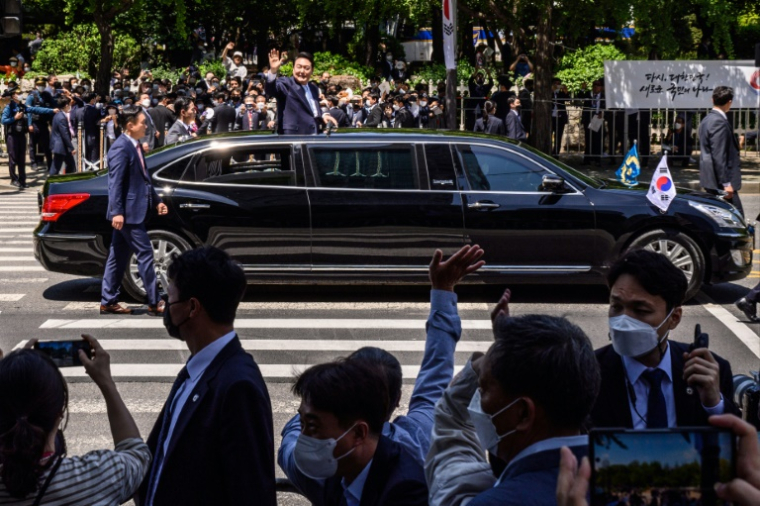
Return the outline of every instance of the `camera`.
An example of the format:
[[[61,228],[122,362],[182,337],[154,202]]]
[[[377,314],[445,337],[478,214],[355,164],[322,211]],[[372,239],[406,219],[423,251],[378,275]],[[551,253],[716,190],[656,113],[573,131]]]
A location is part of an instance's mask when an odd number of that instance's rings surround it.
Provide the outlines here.
[[[759,410],[760,404],[760,379],[758,371],[750,371],[752,376],[742,375],[737,375],[733,376],[734,398],[736,404],[741,410],[743,419],[760,430],[760,414]]]

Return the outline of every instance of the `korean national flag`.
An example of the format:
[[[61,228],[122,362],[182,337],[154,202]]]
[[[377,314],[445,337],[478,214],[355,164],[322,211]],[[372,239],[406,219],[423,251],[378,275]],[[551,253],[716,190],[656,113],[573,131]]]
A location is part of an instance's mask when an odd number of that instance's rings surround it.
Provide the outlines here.
[[[662,158],[654,173],[647,196],[648,200],[663,212],[667,212],[668,208],[672,201],[676,196],[676,189],[667,165],[667,153]]]

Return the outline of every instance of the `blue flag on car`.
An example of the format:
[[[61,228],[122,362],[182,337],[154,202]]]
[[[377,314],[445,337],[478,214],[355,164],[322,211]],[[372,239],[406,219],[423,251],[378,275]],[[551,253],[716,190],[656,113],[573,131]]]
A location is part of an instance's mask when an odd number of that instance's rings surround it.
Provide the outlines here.
[[[640,173],[640,165],[638,151],[636,142],[635,140],[633,145],[624,159],[622,164],[616,172],[617,177],[624,185],[634,186],[638,184],[637,178]]]

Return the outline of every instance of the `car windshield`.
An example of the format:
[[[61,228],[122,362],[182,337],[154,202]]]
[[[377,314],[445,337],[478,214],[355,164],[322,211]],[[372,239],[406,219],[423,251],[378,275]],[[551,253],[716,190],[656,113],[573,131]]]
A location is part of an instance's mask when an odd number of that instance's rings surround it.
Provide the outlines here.
[[[581,172],[573,168],[559,160],[540,151],[524,143],[520,143],[519,146],[525,149],[548,162],[561,168],[572,176],[584,183],[594,188],[603,188],[606,184],[602,181]]]

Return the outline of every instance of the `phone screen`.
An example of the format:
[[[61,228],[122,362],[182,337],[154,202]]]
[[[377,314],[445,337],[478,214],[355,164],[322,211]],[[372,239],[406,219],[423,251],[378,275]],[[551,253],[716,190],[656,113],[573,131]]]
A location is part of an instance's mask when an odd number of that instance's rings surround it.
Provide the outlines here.
[[[716,498],[713,486],[718,482],[729,482],[735,475],[735,435],[730,431],[710,428],[696,429],[650,430],[644,431],[612,430],[591,430],[589,437],[589,451],[592,467],[591,506],[615,504],[685,504],[699,504],[703,506],[724,504]]]
[[[82,339],[78,340],[56,341],[38,341],[33,348],[49,356],[58,367],[64,367],[81,366],[82,364],[79,358],[78,350],[83,349],[88,357],[91,358],[91,351],[89,343]]]

